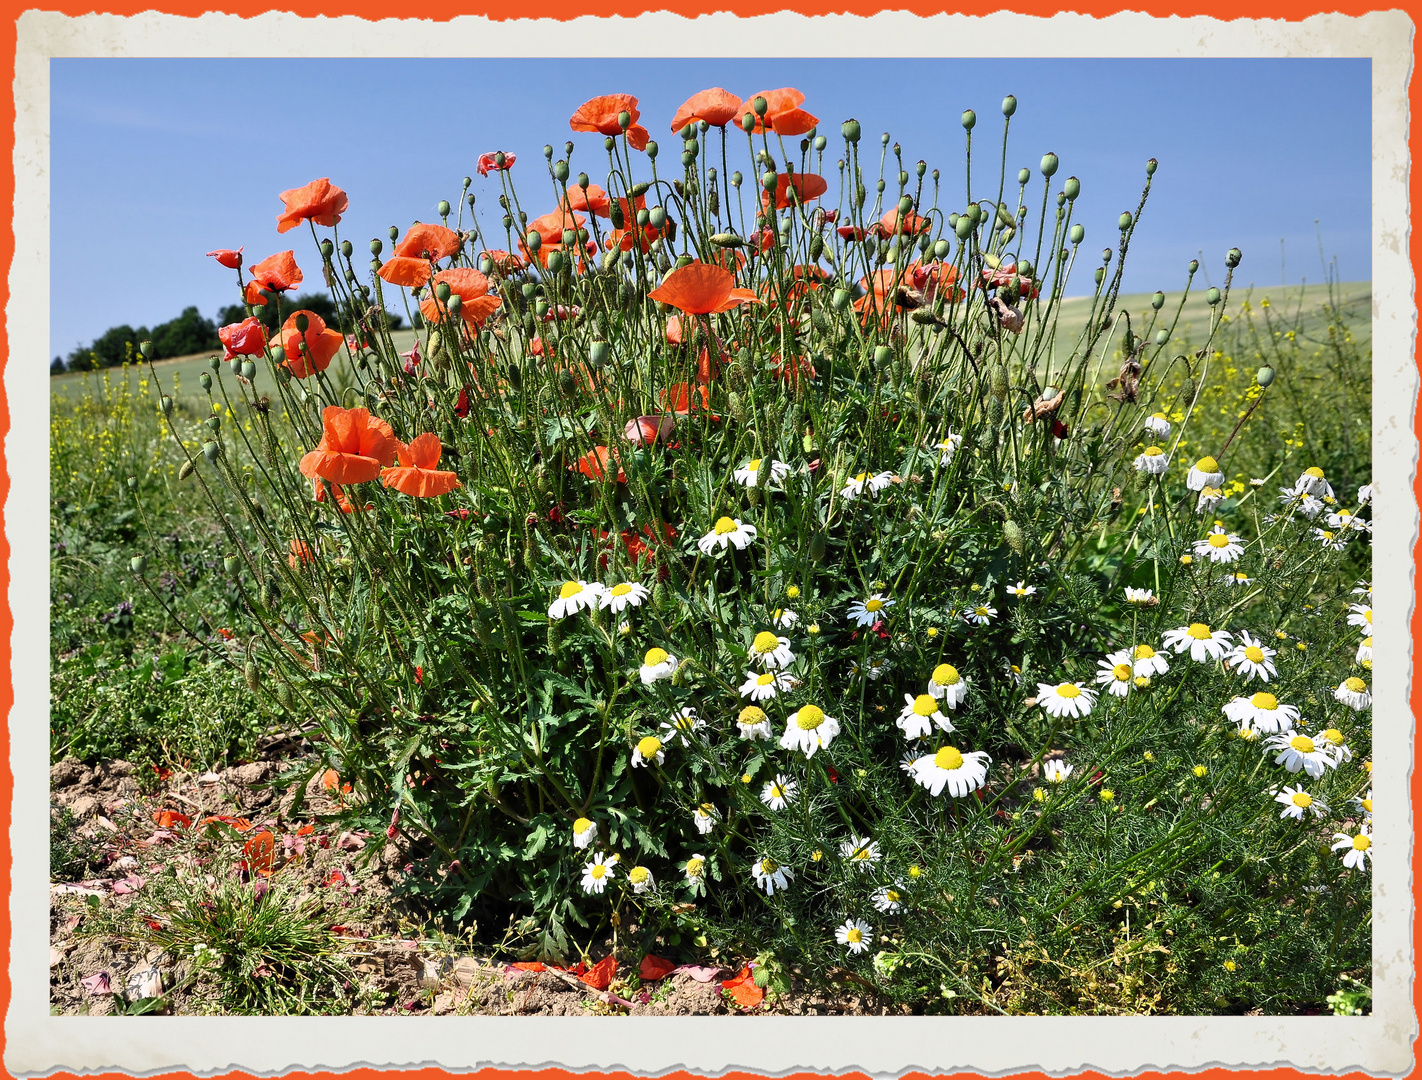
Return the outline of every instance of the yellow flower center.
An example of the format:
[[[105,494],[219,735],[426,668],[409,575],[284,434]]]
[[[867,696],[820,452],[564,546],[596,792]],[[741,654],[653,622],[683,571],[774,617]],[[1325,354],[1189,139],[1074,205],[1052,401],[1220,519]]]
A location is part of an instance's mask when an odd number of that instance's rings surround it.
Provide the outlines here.
[[[823,857],[823,851],[818,849],[811,853],[811,859],[815,862],[820,862]]]
[[[850,928],[846,934],[846,941],[849,943],[861,943],[863,936],[862,932],[857,928]]]
[[[1321,530],[1321,534],[1325,540],[1332,540],[1334,537],[1334,533],[1330,530]]]
[[[1351,519],[1352,516],[1350,512],[1346,510],[1342,510],[1337,515],[1342,522],[1346,522]]]
[[[1187,630],[1187,635],[1191,638],[1197,640],[1211,640],[1212,636],[1211,628],[1207,625],[1202,623],[1191,623]]]
[[[1370,608],[1364,611],[1363,615],[1366,622],[1370,627],[1372,620],[1372,612]]]
[[[864,603],[865,610],[869,612],[876,612],[880,610],[884,607],[884,602],[876,598],[872,598]]]
[[[779,868],[777,863],[770,858],[766,858],[761,861],[760,865],[761,873],[765,875],[769,875],[775,873]]]
[[[856,482],[863,483],[866,479],[868,473],[862,472],[853,477]]]
[[[1183,565],[1191,565],[1193,562],[1193,557],[1188,554],[1180,556],[1180,563]]]
[[[1278,707],[1278,702],[1275,696],[1266,692],[1260,692],[1252,696],[1251,703],[1255,708],[1268,711],[1275,711]]]
[[[917,878],[921,876],[923,870],[916,864],[914,864],[909,867],[908,873],[911,878]]]
[[[1334,746],[1342,745],[1344,738],[1343,734],[1337,728],[1331,728],[1326,730],[1322,733],[1325,739]]]
[[[1119,681],[1125,681],[1131,678],[1133,669],[1130,664],[1122,663],[1118,663],[1112,669],[1112,674],[1115,679]]]
[[[750,472],[757,472],[762,459],[751,459],[748,463],[747,468]]]
[[[779,640],[777,636],[769,632],[759,632],[752,642],[752,649],[757,653],[764,654],[773,653],[779,646]]]
[[[851,856],[851,860],[864,861],[870,858],[870,849],[866,846],[855,849]]]
[[[701,804],[698,809],[698,814],[704,817],[710,817],[714,816],[714,805],[710,802]]]
[[[1315,479],[1323,480],[1325,474],[1321,468],[1314,466],[1305,470],[1305,474]]]
[[[1229,538],[1226,534],[1220,533],[1212,533],[1208,538],[1208,542],[1211,547],[1218,548],[1226,547],[1230,542]]]
[[[723,516],[716,521],[713,530],[716,535],[725,535],[735,532],[737,528],[737,524],[732,518]]]
[[[947,771],[954,771],[962,767],[964,759],[961,753],[955,748],[951,746],[944,746],[938,750],[934,756],[934,763],[937,768]]]
[[[1366,835],[1361,833],[1353,838],[1352,845],[1355,850],[1362,851],[1368,850],[1371,845],[1370,838]]]
[[[559,594],[560,598],[566,600],[579,594],[584,588],[583,584],[577,581],[566,581],[562,586]]]
[[[1214,473],[1219,471],[1217,462],[1213,457],[1207,456],[1198,460],[1196,464],[1196,469],[1203,473]]]
[[[1073,699],[1080,696],[1081,691],[1076,685],[1068,683],[1063,683],[1056,686],[1056,692],[1057,696],[1068,699]]]
[[[654,736],[647,736],[639,741],[637,745],[637,749],[642,758],[646,760],[653,760],[662,748],[662,742]]]
[[[1251,662],[1258,663],[1264,660],[1264,654],[1261,648],[1257,646],[1247,646],[1244,651],[1245,658]]]
[[[825,715],[821,709],[813,705],[805,705],[796,714],[796,724],[801,730],[816,730],[825,720]]]
[[[785,789],[778,784],[772,782],[770,789],[771,798],[782,798],[785,794]]]
[[[628,876],[630,881],[635,885],[644,882],[649,876],[649,872],[645,867],[637,866],[630,871]]]
[[[606,867],[602,864],[593,864],[589,869],[590,876],[594,879],[600,879],[606,875]]]
[[[800,590],[798,586],[790,585],[785,591],[787,598],[794,599],[800,595]]]
[[[658,666],[665,663],[669,658],[669,654],[664,650],[660,648],[653,648],[646,653],[644,659],[644,665],[650,667]]]
[[[1353,692],[1360,692],[1366,690],[1366,684],[1360,679],[1356,677],[1350,677],[1344,680],[1344,686],[1349,690]]]
[[[885,893],[885,899],[892,903],[896,903],[900,901],[900,893],[892,889],[888,889]]]
[[[919,716],[926,717],[931,716],[938,711],[938,707],[936,699],[929,695],[923,694],[916,697],[914,701],[912,709],[913,713]]]
[[[1152,414],[1152,419],[1164,420],[1167,419],[1163,412],[1159,412]]]
[[[757,706],[746,706],[739,714],[737,722],[741,726],[748,727],[763,723],[767,718],[765,712]]]
[[[704,861],[702,858],[694,857],[687,861],[685,869],[688,876],[693,877],[698,877],[702,875]]]
[[[1365,648],[1371,649],[1373,646],[1373,638],[1369,636],[1363,639],[1362,644]]]
[[[585,832],[594,824],[588,819],[579,817],[573,824],[573,831],[575,835],[580,835]]]
[[[1369,813],[1372,813],[1373,807],[1373,800],[1370,798],[1361,799],[1361,804],[1364,810]]]
[[[1308,808],[1313,801],[1310,795],[1302,791],[1298,791],[1293,794],[1291,798],[1293,805],[1302,808]]]
[[[628,583],[623,582],[612,587],[610,591],[611,595],[618,597],[626,595],[632,591],[632,586]]]
[[[988,608],[981,606],[974,608],[974,613],[980,617],[986,617],[990,614]]]
[[[695,722],[693,717],[688,715],[684,715],[674,719],[673,723],[676,728],[684,732],[692,730]]]
[[[1292,749],[1302,754],[1309,754],[1315,752],[1315,745],[1312,739],[1304,736],[1296,736],[1291,739],[1289,744]]]
[[[766,686],[772,684],[775,679],[774,673],[763,673],[757,677],[756,682],[758,686]]]
[[[960,680],[960,675],[955,668],[947,664],[940,664],[934,670],[930,679],[939,686],[949,686],[956,685]]]
[[[1159,456],[1163,454],[1162,448],[1153,445],[1148,447],[1144,451],[1144,456],[1150,457]]]
[[[1133,654],[1135,660],[1150,659],[1156,655],[1152,647],[1146,644],[1141,644],[1136,646]]]

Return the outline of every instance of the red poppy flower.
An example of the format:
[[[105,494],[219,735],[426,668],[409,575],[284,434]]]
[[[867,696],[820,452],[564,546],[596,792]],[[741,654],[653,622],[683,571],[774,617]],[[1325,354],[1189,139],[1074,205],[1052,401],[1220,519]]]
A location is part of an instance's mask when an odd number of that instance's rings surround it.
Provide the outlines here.
[[[521,271],[527,264],[519,255],[496,249],[490,249],[481,253],[481,258],[487,257],[493,265],[492,269],[496,272],[506,276]]]
[[[286,320],[281,331],[281,343],[286,355],[286,365],[297,379],[307,378],[316,371],[324,371],[345,342],[344,336],[337,331],[328,329],[320,316],[308,309],[292,313]],[[307,325],[304,335],[297,327],[297,318],[306,317]]]
[[[366,408],[345,409],[338,406],[329,406],[323,410],[323,436],[316,449],[305,455],[300,461],[300,471],[309,478],[318,476],[341,485],[373,481],[378,477],[382,466],[391,466],[397,458],[400,445],[388,423],[371,415]]]
[[[677,308],[686,314],[701,315],[727,311],[755,297],[753,291],[735,288],[733,274],[724,268],[710,263],[693,262],[672,271],[658,288],[648,294],[649,298]]]
[[[595,446],[592,451],[581,456],[574,465],[570,466],[570,471],[577,471],[592,480],[599,481],[604,479],[609,462],[618,463],[617,453],[605,446]],[[627,477],[619,463],[617,473],[617,483],[626,483]]]
[[[819,123],[818,118],[797,107],[805,100],[804,94],[794,88],[782,88],[751,95],[743,101],[743,112],[755,115],[752,103],[757,96],[764,97],[767,102],[767,110],[763,118],[757,117],[753,130],[757,132],[764,130],[773,131],[783,136],[805,135]]]
[[[398,257],[409,257],[438,261],[457,253],[461,246],[459,234],[441,225],[414,223],[396,247],[393,254]]]
[[[679,415],[687,415],[695,409],[709,409],[709,388],[705,385],[696,385],[694,393],[691,384],[684,382],[670,385],[659,394],[664,407]],[[693,394],[699,398],[699,402],[693,400]]]
[[[915,234],[928,231],[931,227],[931,220],[915,213],[911,210],[906,214],[901,215],[897,206],[891,208],[881,217],[879,225],[883,235],[906,234]]]
[[[240,248],[234,251],[227,249],[220,249],[208,252],[207,256],[216,258],[222,266],[233,269],[239,269],[243,263],[241,254],[244,248]]]
[[[609,251],[613,250],[630,251],[636,246],[643,253],[649,252],[651,244],[661,236],[661,231],[649,225],[639,227],[634,224],[631,228],[611,229],[604,243],[604,249]]]
[[[659,415],[642,415],[631,420],[624,426],[623,437],[634,444],[646,446],[653,445],[659,441],[665,441],[669,439],[674,430],[674,417],[664,413]]]
[[[498,151],[496,152],[484,153],[480,155],[477,165],[477,170],[481,176],[486,176],[491,171],[502,171],[507,170],[515,164],[516,154]],[[498,164],[497,154],[503,153],[503,164]]]
[[[459,314],[472,332],[477,331],[502,302],[499,297],[488,295],[488,280],[482,273],[469,268],[459,267],[445,270],[433,275],[432,284],[448,283],[452,293],[461,296],[461,305]],[[427,323],[438,324],[444,320],[446,308],[431,295],[422,300],[420,307],[421,313]]]
[[[667,343],[675,345],[681,345],[685,339],[681,317],[673,315],[667,318],[665,336]]]
[[[800,383],[801,379],[812,380],[817,377],[817,373],[808,357],[791,357],[787,362],[777,355],[772,360],[772,367],[775,375],[792,387],[797,387]]]
[[[986,288],[996,288],[1016,283],[1020,289],[1021,295],[1027,298],[1035,298],[1039,293],[1039,287],[1033,279],[1018,273],[1014,263],[994,269],[984,268],[982,274]]]
[[[339,774],[333,769],[327,769],[322,776],[322,784],[325,789],[329,791],[335,791],[339,785]]]
[[[743,110],[741,99],[720,87],[702,91],[689,98],[678,110],[670,126],[672,132],[679,132],[689,123],[704,122],[713,127],[723,127],[740,116]]]
[[[288,565],[293,569],[297,569],[301,566],[313,562],[315,557],[311,548],[305,541],[298,539],[293,539],[289,545]]]
[[[241,322],[227,325],[219,328],[218,334],[225,351],[224,359],[229,360],[236,356],[263,356],[267,336],[265,328],[257,318],[249,317]]]
[[[446,494],[461,486],[454,472],[437,470],[442,451],[438,435],[428,432],[418,436],[406,446],[400,446],[398,450],[399,467],[386,469],[380,476],[382,484],[413,497],[432,497]]]
[[[574,211],[587,211],[605,219],[610,216],[611,199],[603,188],[595,184],[591,184],[585,189],[579,185],[572,185],[567,188],[566,207]]]
[[[802,204],[818,198],[826,192],[828,185],[824,178],[816,174],[802,173],[779,173],[777,177],[777,184],[775,192],[776,209],[788,208],[798,202]],[[761,191],[762,207],[768,207],[770,199],[770,191]],[[796,194],[796,198],[792,198],[791,193],[792,188]]]
[[[310,220],[319,225],[333,226],[339,222],[348,205],[346,193],[341,189],[331,184],[327,177],[310,182],[302,187],[282,192],[279,197],[286,205],[286,211],[278,217],[278,232],[283,233],[297,226],[303,221]]]
[[[839,226],[836,231],[843,240],[853,242],[863,241],[868,235],[868,231],[864,228],[852,225],[847,225],[843,226]]]
[[[395,256],[382,263],[377,272],[379,277],[389,284],[401,287],[412,288],[423,286],[429,279],[432,273],[431,265],[427,259]]]
[[[263,290],[273,292],[282,292],[292,289],[303,281],[303,275],[294,258],[294,251],[289,250],[272,255],[251,267],[250,272],[253,283]],[[250,285],[247,293],[250,298]]]
[[[263,293],[260,284],[254,281],[249,281],[244,289],[244,303],[251,306],[265,306],[267,302],[266,296]]]
[[[591,99],[579,107],[570,119],[570,130],[582,132],[595,132],[610,136],[623,134],[619,119],[619,114],[625,111],[630,115],[631,123],[626,132],[627,141],[636,150],[644,150],[649,140],[649,132],[637,122],[640,115],[636,97],[628,94],[611,94]]]

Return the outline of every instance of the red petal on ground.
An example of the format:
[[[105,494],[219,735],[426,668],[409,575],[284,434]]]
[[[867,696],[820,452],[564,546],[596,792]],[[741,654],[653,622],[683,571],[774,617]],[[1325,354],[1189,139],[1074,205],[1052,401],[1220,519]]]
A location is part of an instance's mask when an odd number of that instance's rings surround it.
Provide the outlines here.
[[[662,958],[649,954],[643,957],[639,970],[639,978],[644,981],[656,981],[665,977],[675,969],[675,965]]]
[[[598,990],[606,990],[615,976],[618,965],[614,957],[609,956],[600,961],[580,977],[584,983]]]
[[[722,986],[738,1004],[745,1008],[752,1008],[760,1004],[764,997],[764,990],[754,984],[751,967],[747,964],[736,976],[723,982]]]

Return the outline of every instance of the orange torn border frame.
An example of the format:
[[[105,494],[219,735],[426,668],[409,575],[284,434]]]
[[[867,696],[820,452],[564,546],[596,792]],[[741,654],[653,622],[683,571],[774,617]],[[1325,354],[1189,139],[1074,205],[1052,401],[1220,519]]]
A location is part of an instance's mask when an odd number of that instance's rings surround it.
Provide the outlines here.
[[[1012,0],[998,9],[963,10],[917,0],[896,0],[893,12],[919,16],[946,14],[986,15],[1001,11],[1042,18],[1063,14],[1103,17],[1130,12],[1161,18],[1272,19],[1296,22],[1321,13],[1354,17],[1384,10],[1402,10],[1414,21],[1407,101],[1411,114],[1422,114],[1422,87],[1417,78],[1419,42],[1416,32],[1422,0],[1373,5],[1359,0],[1253,0],[1242,5],[1219,0],[1144,0],[1129,7],[1106,0],[1078,0],[1068,9],[1044,0]],[[247,18],[278,10],[302,17],[353,16],[374,22],[400,16],[385,0],[298,0],[275,6],[256,0],[225,0],[221,12]],[[17,50],[17,18],[28,9],[74,17],[94,13],[96,8],[71,0],[47,4],[9,4],[0,26],[0,50],[7,59],[5,136],[13,163],[17,110],[14,79]],[[447,16],[477,16],[499,21],[535,18],[567,20],[601,13],[569,0],[522,0],[518,5],[472,0]],[[663,13],[691,18],[712,13],[749,17],[776,13],[746,0],[724,0],[711,10],[689,0],[664,0],[614,12],[624,18],[641,13]],[[200,0],[110,0],[103,5],[103,14],[123,17],[149,13],[194,17],[219,9]],[[470,1070],[482,1080],[570,1080],[574,1077],[602,1076],[614,1080],[631,1080],[633,1073],[558,1069],[488,1069]],[[429,1067],[401,1069],[352,1068],[338,1072],[294,1071],[282,1074],[300,1080],[370,1080],[391,1074],[423,1080],[451,1073]],[[6,598],[0,617],[0,655],[8,672],[12,669],[12,638],[17,626],[11,607],[11,552],[8,533],[0,536],[0,567]],[[3,827],[3,870],[6,886],[13,887],[10,832],[14,825],[14,777],[8,757],[0,772],[0,823]],[[837,4],[790,0],[776,11],[800,15],[874,15],[890,9],[864,0],[842,0]],[[1203,1069],[1188,1073],[1153,1071],[1135,1074],[1146,1078],[1247,1076],[1261,1080],[1278,1080],[1302,1074],[1297,1069]],[[14,686],[8,677],[0,687],[7,741],[16,722]],[[0,231],[0,254],[7,269],[13,266],[17,245],[13,228]],[[11,405],[5,384],[0,384],[0,436],[11,433]],[[0,993],[7,1016],[15,994],[8,964],[0,969]],[[1415,747],[1409,788],[1414,806],[1422,799],[1422,778]],[[1422,263],[1422,240],[1413,229],[1407,240],[1408,258],[1414,270]],[[9,905],[0,905],[0,934],[8,945],[14,932]],[[10,474],[8,460],[0,481],[0,514],[9,511]],[[696,1080],[705,1075],[690,1067],[661,1073],[670,1080]],[[1418,205],[1422,182],[1414,171],[1408,178],[1408,206]],[[1407,697],[1414,719],[1422,710],[1422,689],[1411,683]],[[1414,581],[1422,565],[1422,539],[1414,538],[1410,553]],[[8,364],[12,350],[8,324],[0,327],[0,350]],[[0,183],[15,197],[16,175],[13,167],[0,173]],[[1422,613],[1414,608],[1408,626],[1413,643],[1422,629]],[[1411,430],[1422,442],[1422,411],[1414,400]],[[1422,505],[1422,470],[1413,469],[1412,496]],[[927,1080],[934,1076],[981,1074],[907,1072],[903,1080]],[[1420,922],[1414,881],[1411,932],[1415,943]],[[742,1071],[718,1073],[730,1080],[749,1080],[765,1074]],[[391,1030],[403,1042],[415,1035],[407,1020]],[[9,274],[0,278],[0,303],[10,303]],[[1422,145],[1415,127],[1408,125],[1408,153]],[[1046,1080],[1047,1073],[1022,1069],[1011,1076]],[[707,1020],[705,1034],[717,1037],[710,1024],[754,1022],[752,1020]],[[829,1073],[796,1072],[791,1080],[815,1080]],[[170,1071],[148,1074],[165,1080],[194,1074]],[[1412,363],[1422,367],[1414,323]],[[131,1075],[123,1072],[94,1072],[81,1075],[107,1078]],[[855,1070],[832,1075],[869,1080],[869,1074]],[[1097,1078],[1108,1074],[1083,1070],[1070,1075]],[[215,1075],[237,1077],[253,1075],[239,1069]],[[1306,167],[1306,152],[1291,165]],[[1418,1029],[1414,986],[1413,1031]],[[1413,1073],[1418,1075],[1414,1036]],[[805,1039],[814,1039],[814,1029],[806,1028]],[[944,1045],[945,1054],[952,1054],[951,1041]],[[60,1078],[81,1074],[51,1073]]]

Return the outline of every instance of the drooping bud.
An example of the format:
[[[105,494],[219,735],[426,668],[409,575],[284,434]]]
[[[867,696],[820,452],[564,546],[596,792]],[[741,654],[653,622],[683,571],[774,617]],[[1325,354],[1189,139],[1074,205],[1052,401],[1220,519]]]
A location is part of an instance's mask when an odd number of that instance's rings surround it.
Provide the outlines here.
[[[177,474],[179,480],[184,480],[194,472],[194,466],[192,460],[184,460],[180,466]]]
[[[1021,527],[1013,520],[1009,518],[1004,521],[1003,528],[1003,534],[1005,542],[1014,553],[1021,556],[1025,548],[1025,534]]]

